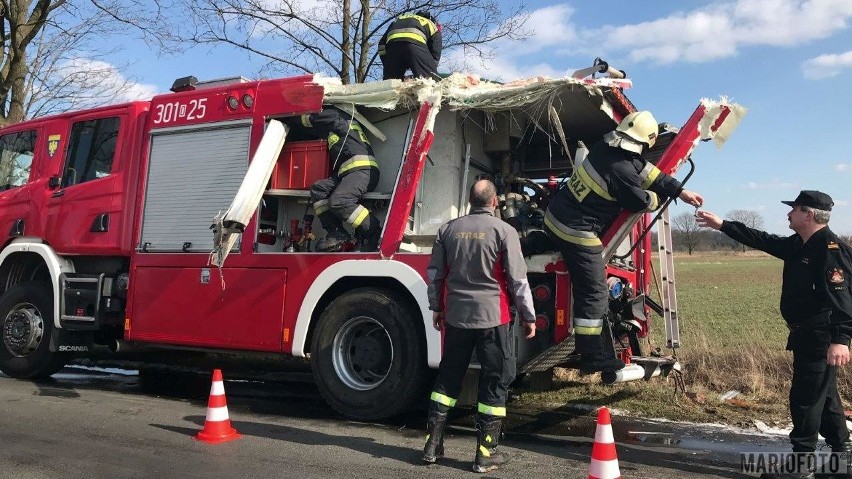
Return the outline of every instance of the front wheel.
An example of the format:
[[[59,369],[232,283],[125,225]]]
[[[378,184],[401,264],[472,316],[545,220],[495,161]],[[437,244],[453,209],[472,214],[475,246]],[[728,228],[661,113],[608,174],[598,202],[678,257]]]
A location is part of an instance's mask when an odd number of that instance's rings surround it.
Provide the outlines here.
[[[68,359],[68,355],[50,351],[49,344],[52,331],[54,314],[52,290],[49,284],[38,282],[26,282],[13,287],[0,297],[0,370],[12,377],[22,379],[31,379],[47,377],[63,368]]]
[[[314,377],[323,396],[332,408],[344,415],[355,419],[370,420],[394,416],[402,412],[416,401],[425,389],[427,378],[425,341],[421,332],[424,322],[410,313],[402,298],[390,291],[376,288],[359,288],[345,293],[333,301],[322,314],[313,336],[311,363]]]

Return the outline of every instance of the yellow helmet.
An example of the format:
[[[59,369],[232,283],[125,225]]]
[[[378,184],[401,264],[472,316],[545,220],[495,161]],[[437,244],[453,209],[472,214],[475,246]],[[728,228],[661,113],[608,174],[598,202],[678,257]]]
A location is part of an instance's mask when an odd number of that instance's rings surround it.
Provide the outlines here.
[[[657,122],[653,116],[649,111],[639,111],[628,114],[621,122],[615,130],[623,133],[636,141],[647,144],[649,148],[655,144],[659,130]]]

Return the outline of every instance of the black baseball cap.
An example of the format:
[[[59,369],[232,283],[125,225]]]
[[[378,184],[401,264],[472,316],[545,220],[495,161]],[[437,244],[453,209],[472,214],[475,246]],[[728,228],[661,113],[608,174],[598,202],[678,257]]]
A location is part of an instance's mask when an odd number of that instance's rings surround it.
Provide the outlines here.
[[[827,194],[819,191],[811,190],[802,190],[795,200],[791,201],[782,201],[782,203],[791,206],[804,206],[826,211],[830,211],[834,203],[831,197]]]

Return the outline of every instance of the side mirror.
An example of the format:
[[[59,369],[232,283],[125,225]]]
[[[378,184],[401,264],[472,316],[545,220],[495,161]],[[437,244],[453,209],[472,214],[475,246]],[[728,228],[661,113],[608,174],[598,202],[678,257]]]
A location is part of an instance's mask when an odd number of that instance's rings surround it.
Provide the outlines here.
[[[51,188],[56,188],[60,186],[61,182],[61,176],[53,176],[49,178],[49,181],[48,186]]]

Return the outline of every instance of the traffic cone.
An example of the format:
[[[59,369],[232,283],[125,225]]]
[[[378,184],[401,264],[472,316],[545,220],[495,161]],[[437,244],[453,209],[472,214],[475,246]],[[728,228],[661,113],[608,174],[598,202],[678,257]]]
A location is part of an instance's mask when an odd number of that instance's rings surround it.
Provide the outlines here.
[[[611,423],[610,413],[607,407],[601,407],[598,412],[598,416],[594,443],[593,445],[590,465],[588,479],[621,479],[621,475],[619,469]]]
[[[215,444],[237,439],[242,436],[231,426],[228,412],[222,374],[220,369],[214,369],[205,423],[203,430],[198,433],[194,438],[200,441]]]

